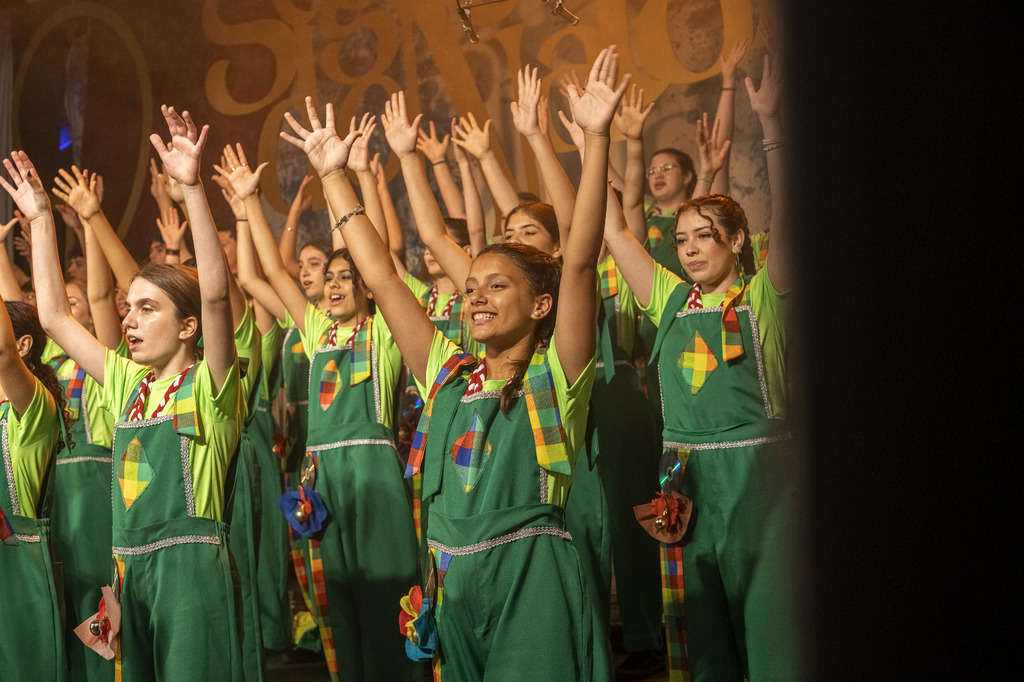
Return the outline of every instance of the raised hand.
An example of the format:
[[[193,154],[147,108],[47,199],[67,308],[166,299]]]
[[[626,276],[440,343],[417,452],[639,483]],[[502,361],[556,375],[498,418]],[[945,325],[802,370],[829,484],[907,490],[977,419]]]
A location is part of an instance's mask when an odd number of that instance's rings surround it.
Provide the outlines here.
[[[29,222],[50,212],[50,203],[36,170],[27,155],[22,151],[13,151],[9,160],[5,158],[3,162],[14,184],[8,183],[6,179],[0,176],[0,184],[10,195],[26,220]]]
[[[358,133],[350,132],[344,140],[339,137],[335,128],[333,105],[329,102],[326,107],[324,124],[321,124],[311,97],[306,96],[305,102],[311,129],[307,130],[299,124],[289,112],[284,113],[285,119],[298,137],[283,132],[279,133],[281,138],[302,150],[307,156],[314,169],[321,178],[345,168],[354,141]]]
[[[356,137],[352,145],[347,165],[352,171],[357,173],[370,171],[369,139],[376,127],[376,117],[365,112],[357,128],[356,120],[353,116],[350,123],[350,133],[358,131],[358,137]]]
[[[421,127],[418,131],[418,140],[416,145],[416,149],[425,155],[431,164],[439,163],[447,159],[447,152],[450,141],[450,135],[446,134],[442,139],[438,139],[434,122],[430,120],[429,125],[430,133],[428,136]]]
[[[453,155],[457,164],[468,163],[469,157],[466,151],[459,144],[454,144],[452,147],[453,151]],[[458,118],[452,118],[451,125],[451,139],[454,140],[457,134]]]
[[[72,169],[72,174],[61,168],[58,172],[61,177],[55,177],[54,181],[57,187],[52,190],[53,194],[72,207],[83,220],[88,220],[100,211],[100,201],[96,191],[98,176],[93,174],[90,180],[86,172],[81,171],[73,164]]]
[[[517,72],[518,92],[518,99],[510,104],[514,124],[518,132],[526,136],[539,134],[538,105],[541,94],[540,80],[537,75],[538,71],[536,67],[531,70],[528,64]]]
[[[720,58],[723,78],[723,87],[733,87],[735,82],[735,77],[738,66],[745,58],[752,42],[747,38],[734,44],[728,55],[723,54]]]
[[[422,114],[417,115],[411,124],[408,120],[404,92],[400,91],[391,95],[391,99],[385,102],[385,111],[381,118],[387,140],[392,149],[399,158],[415,153],[418,144],[419,126]]]
[[[57,204],[54,208],[62,217],[64,223],[74,231],[80,238],[84,233],[84,228],[80,218],[76,210],[67,204]]]
[[[199,173],[200,157],[205,146],[210,126],[206,125],[199,132],[188,111],[184,111],[180,116],[173,108],[162,104],[161,108],[172,139],[169,148],[165,146],[160,136],[154,133],[150,137],[150,141],[161,157],[166,174],[183,186],[195,186],[201,184]]]
[[[720,120],[716,119],[712,129],[708,129],[708,115],[705,111],[702,118],[697,119],[697,142],[700,160],[700,168],[699,175],[705,178],[713,178],[722,168],[728,156],[731,141],[726,141],[720,145],[716,142],[719,135]]]
[[[628,139],[639,140],[642,136],[643,127],[654,106],[654,101],[644,107],[644,90],[640,88],[634,83],[630,88],[627,94],[623,97],[621,111],[615,115],[615,123],[620,132]]]
[[[568,103],[570,101],[569,90],[570,87],[574,87],[578,93],[584,93],[584,86],[580,81],[575,71],[570,70],[562,75],[559,81],[559,91]]]
[[[20,223],[18,215],[15,215],[8,223],[4,224],[0,224],[0,242],[4,242],[11,231],[15,225]]]
[[[249,167],[246,157],[240,143],[234,148],[227,144],[224,149],[224,158],[227,164],[227,169],[220,166],[215,166],[216,171],[225,177],[231,189],[239,200],[243,201],[257,192],[262,173],[269,162],[262,163],[254,170]],[[245,217],[244,206],[242,217]],[[228,196],[226,188],[224,196]]]
[[[313,175],[305,175],[301,182],[295,197],[293,200],[293,205],[297,205],[299,213],[304,212],[310,209],[312,205],[312,188],[311,183]]]
[[[629,83],[630,77],[627,73],[616,86],[619,57],[614,45],[601,51],[594,63],[589,76],[585,91],[581,95],[575,85],[570,85],[568,89],[574,120],[586,134],[607,136],[611,121],[619,102]]]
[[[230,167],[226,155],[222,152],[219,166],[217,163],[212,166],[217,172],[210,177],[221,188],[221,194],[228,203],[237,221],[246,218],[246,210],[244,204],[244,200],[237,195],[228,178],[229,172],[224,169]]]
[[[489,135],[491,120],[487,120],[481,129],[473,115],[470,111],[466,116],[459,119],[457,126],[453,126],[453,132],[458,135],[452,139],[456,144],[470,154],[479,159],[490,150],[490,139]]]
[[[166,248],[173,249],[178,249],[181,243],[188,224],[188,220],[180,221],[177,209],[172,205],[162,211],[161,216],[156,219],[156,223]]]
[[[771,55],[766,53],[764,57],[764,68],[760,87],[756,89],[750,77],[745,78],[745,83],[752,109],[763,122],[767,119],[777,119],[779,112],[779,108],[782,95],[782,80],[777,68],[773,68],[773,59]]]
[[[548,96],[542,94],[539,99],[537,109],[537,117],[539,134],[548,137],[550,128],[549,101]]]

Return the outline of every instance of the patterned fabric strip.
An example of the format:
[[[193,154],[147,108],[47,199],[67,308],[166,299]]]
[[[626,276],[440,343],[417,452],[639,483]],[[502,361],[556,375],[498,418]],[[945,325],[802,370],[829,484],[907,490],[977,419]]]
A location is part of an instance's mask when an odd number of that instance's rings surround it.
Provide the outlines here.
[[[370,339],[373,316],[369,316],[358,323],[353,327],[344,345],[351,345],[351,366],[350,385],[355,385],[369,379],[372,373],[370,365],[371,360]],[[329,330],[327,337],[327,345],[332,347],[337,346],[337,333],[340,322],[335,322]]]
[[[129,413],[128,421],[141,421],[144,417],[144,404],[150,393],[152,384],[156,378],[152,369],[144,378],[140,385],[138,395]],[[177,392],[182,385],[186,375],[192,367],[192,364],[177,376],[165,393],[163,398],[149,418],[154,418],[160,415],[172,396]]]
[[[309,540],[310,560],[312,576],[314,614],[319,627],[324,651],[332,680],[338,681],[338,669],[337,656],[333,639],[333,633],[330,622],[330,618],[320,545],[319,540]]]
[[[662,583],[662,593],[666,632],[669,669],[669,681],[674,682],[689,682],[690,674],[687,647],[686,619],[684,598],[682,564],[682,545],[660,543]]]
[[[76,363],[72,368],[70,377],[65,391],[66,397],[66,404],[69,410],[77,417],[81,412],[81,403],[86,372]]]
[[[478,366],[473,371],[470,376],[464,396],[470,396],[480,391],[486,378],[486,360],[485,358],[480,361]]]
[[[618,293],[617,283],[618,284],[617,270],[613,256],[609,256],[606,260],[598,265],[598,270],[600,277],[600,295],[602,299],[606,299],[616,296]]]
[[[460,294],[457,290],[449,299],[445,307],[438,317],[449,318],[456,300],[460,298]],[[427,306],[428,315],[432,315],[435,308],[438,295],[438,289],[435,284],[430,291]]]
[[[459,373],[461,367],[471,365],[477,361],[471,354],[459,353],[452,356],[446,361],[431,387],[423,408],[419,423],[411,444],[405,475],[406,479],[420,471],[424,454],[428,427],[430,420],[435,396],[440,388]]]
[[[743,278],[738,278],[730,287],[726,294],[722,308],[722,343],[723,355],[726,361],[732,361],[743,356],[742,336],[735,306],[741,298],[746,286]],[[703,307],[701,286],[695,283],[690,291],[686,305],[687,309]]]
[[[538,464],[545,469],[554,473],[571,475],[572,471],[565,442],[566,440],[550,369],[545,366],[546,352],[539,351],[533,355],[523,382],[529,417],[534,437]]]

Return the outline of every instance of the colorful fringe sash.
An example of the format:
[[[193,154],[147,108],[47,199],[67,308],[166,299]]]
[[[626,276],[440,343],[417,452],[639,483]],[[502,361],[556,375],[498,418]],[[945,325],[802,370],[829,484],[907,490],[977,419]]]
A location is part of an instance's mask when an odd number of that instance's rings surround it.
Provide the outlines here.
[[[735,306],[741,300],[746,287],[745,280],[741,277],[732,284],[726,294],[722,307],[722,342],[723,356],[727,362],[741,358],[744,354],[742,343],[742,336]],[[687,299],[686,308],[702,308],[702,292],[700,284],[694,284],[690,291]]]

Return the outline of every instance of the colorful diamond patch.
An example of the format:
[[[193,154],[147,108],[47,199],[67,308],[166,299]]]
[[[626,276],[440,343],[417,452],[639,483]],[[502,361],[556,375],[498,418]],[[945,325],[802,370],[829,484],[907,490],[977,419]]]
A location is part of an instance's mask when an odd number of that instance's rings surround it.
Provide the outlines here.
[[[321,409],[325,411],[329,408],[334,399],[341,390],[341,379],[334,359],[330,359],[326,364],[321,374],[319,392],[319,400]]]
[[[693,336],[684,349],[680,356],[677,365],[682,369],[684,378],[691,387],[691,393],[695,395],[703,386],[709,376],[718,366],[718,361],[698,331],[695,331]]]
[[[471,428],[458,439],[452,447],[451,454],[464,488],[464,492],[469,493],[477,483],[482,475],[491,454],[492,446],[487,442],[486,431],[482,431],[478,413],[474,412]]]
[[[156,472],[150,464],[147,456],[139,440],[135,438],[128,445],[118,465],[118,478],[122,493],[125,508],[129,509],[148,487],[155,477]]]

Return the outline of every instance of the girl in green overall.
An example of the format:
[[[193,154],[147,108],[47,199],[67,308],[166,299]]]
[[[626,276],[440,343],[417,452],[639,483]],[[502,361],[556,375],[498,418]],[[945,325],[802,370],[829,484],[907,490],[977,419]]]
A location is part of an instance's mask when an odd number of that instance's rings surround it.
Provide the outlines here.
[[[681,544],[690,667],[694,680],[800,680],[807,675],[801,649],[802,621],[796,593],[798,475],[788,455],[785,417],[784,295],[792,285],[792,268],[787,251],[788,204],[782,181],[782,133],[778,117],[779,83],[766,57],[764,78],[758,91],[746,80],[751,103],[763,127],[769,172],[774,187],[771,223],[774,248],[764,269],[751,277],[740,273],[753,271],[745,216],[736,202],[719,194],[688,200],[680,209],[674,235],[678,254],[692,287],[660,266],[627,231],[608,229],[605,239],[644,311],[659,328],[652,355],[657,362],[664,420],[664,451],[661,476],[667,494],[673,487],[692,500],[693,512]]]
[[[618,56],[606,49],[597,60],[584,95],[574,92],[574,111],[589,138],[580,195],[561,274],[556,261],[535,249],[519,245],[488,246],[473,263],[465,286],[474,337],[486,346],[482,363],[461,352],[436,329],[393,268],[388,250],[366,218],[343,171],[354,136],[338,138],[330,105],[323,127],[309,98],[306,104],[312,130],[305,130],[289,116],[287,120],[299,137],[284,136],[305,151],[324,183],[325,192],[378,305],[389,320],[408,364],[421,383],[432,386],[406,474],[424,471],[424,495],[432,497],[427,537],[435,567],[425,578],[438,587],[436,614],[440,651],[425,651],[426,639],[410,653],[418,659],[437,653],[437,671],[442,679],[465,680],[510,679],[550,680],[587,679],[590,674],[591,620],[577,557],[564,528],[564,507],[572,478],[572,468],[585,428],[595,346],[594,330],[596,307],[594,284],[604,206],[609,122],[626,83],[613,90]],[[415,138],[418,119],[409,126],[402,92],[386,104],[383,121],[389,137]],[[550,349],[537,348],[554,331]],[[560,291],[562,314],[553,320]]]
[[[393,404],[403,361],[384,319],[371,315],[370,298],[346,249],[333,252],[325,267],[325,293],[330,316],[312,306],[288,274],[265,220],[252,220],[260,211],[256,191],[264,164],[254,170],[229,152],[228,159],[233,168],[229,178],[237,195],[245,201],[252,237],[268,280],[297,325],[310,362],[309,420],[299,506],[286,508],[293,527],[309,526],[310,516],[296,517],[310,490],[322,503],[327,515],[319,532],[309,532],[309,556],[314,609],[332,679],[416,681],[422,670],[401,656],[401,646],[393,641],[394,613],[381,606],[398,600],[418,573],[412,514],[395,448]]]
[[[161,109],[173,139],[169,150],[156,134],[150,137],[169,175],[182,186],[192,228],[198,272],[168,264],[151,264],[136,272],[126,297],[129,310],[122,323],[132,361],[107,350],[71,317],[56,259],[56,244],[48,201],[26,156],[20,154],[18,172],[19,208],[33,213],[34,270],[44,329],[91,376],[102,384],[105,405],[119,417],[113,435],[113,554],[116,573],[113,585],[122,613],[114,679],[140,680],[193,679],[241,680],[239,610],[223,515],[225,478],[239,439],[241,411],[238,362],[235,354],[227,268],[199,176],[200,162],[209,127],[199,132],[190,117],[165,106]],[[98,618],[100,637],[110,637]]]
[[[0,296],[0,441],[4,473],[0,487],[0,573],[3,577],[4,596],[0,603],[0,668],[5,679],[22,679],[64,681],[67,675],[62,617],[63,613],[60,568],[55,562],[46,501],[46,488],[52,487],[52,459],[58,443],[65,403],[53,370],[41,360],[46,338],[33,308],[22,302],[4,302]],[[2,181],[5,188],[14,195],[18,191]]]

